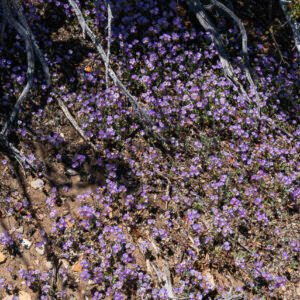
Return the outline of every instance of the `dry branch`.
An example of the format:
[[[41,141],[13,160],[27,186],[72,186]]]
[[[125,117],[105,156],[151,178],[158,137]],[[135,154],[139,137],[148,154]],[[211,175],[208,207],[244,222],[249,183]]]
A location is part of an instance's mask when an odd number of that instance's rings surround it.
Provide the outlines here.
[[[34,58],[34,54],[32,45],[32,41],[29,33],[25,29],[14,17],[11,11],[11,9],[7,1],[8,0],[2,0],[3,17],[5,18],[6,22],[12,25],[25,41],[26,50],[27,58],[27,83],[24,88],[21,94],[16,102],[12,112],[8,119],[4,125],[1,131],[2,135],[6,136],[20,109],[21,105],[29,92],[33,83],[33,77],[35,65]]]
[[[153,132],[152,128],[153,124],[149,116],[145,110],[141,108],[137,100],[130,92],[125,86],[112,69],[112,68],[108,66],[108,74],[112,80],[122,91],[126,95],[138,118],[142,122],[141,124],[149,135],[153,135],[160,143],[165,150],[169,148],[164,138],[159,134]],[[73,8],[78,20],[83,32],[87,34],[95,46],[102,59],[105,65],[108,59],[107,55],[99,41],[96,36],[87,24],[84,18],[82,13],[77,4],[73,0],[69,0],[69,3]]]
[[[249,64],[248,45],[248,39],[246,30],[244,25],[242,22],[233,11],[226,6],[220,2],[216,0],[213,0],[213,4],[228,14],[234,21],[237,24],[242,35],[242,51],[244,59],[244,68],[246,76],[251,86],[255,87],[255,84],[252,77],[250,70]]]
[[[50,85],[50,74],[49,69],[45,60],[44,55],[40,49],[37,43],[29,25],[23,13],[22,12],[22,7],[19,1],[20,0],[14,0],[13,2],[12,0],[12,5],[14,8],[16,12],[21,23],[26,30],[27,32],[30,36],[35,54],[39,61],[42,67],[46,81],[47,85]]]
[[[211,19],[208,15],[201,1],[195,0],[186,0],[187,3],[190,9],[196,16],[196,17],[201,25],[205,30],[211,34],[212,40],[213,42],[216,46],[219,53],[220,60],[226,77],[232,80],[234,79],[234,74],[232,65],[230,62],[221,37],[216,27]]]
[[[107,58],[105,62],[105,74],[106,88],[108,88],[109,83],[108,72],[110,56],[111,40],[112,32],[111,28],[112,24],[112,13],[110,3],[107,3],[107,10],[108,20],[107,29],[108,33],[107,40],[107,55],[106,53]]]
[[[33,84],[33,79],[35,68],[35,57],[37,57],[40,62],[43,69],[46,80],[48,85],[50,84],[50,75],[48,67],[46,63],[43,55],[37,44],[29,26],[23,13],[22,8],[18,0],[14,0],[9,2],[6,0],[2,0],[2,5],[4,24],[8,24],[12,25],[25,42],[26,51],[27,57],[27,82],[15,104],[13,110],[11,114],[3,126],[1,132],[2,135],[7,136],[20,110],[21,106],[23,102],[26,98]],[[17,20],[14,16],[12,9],[16,12],[19,20]]]

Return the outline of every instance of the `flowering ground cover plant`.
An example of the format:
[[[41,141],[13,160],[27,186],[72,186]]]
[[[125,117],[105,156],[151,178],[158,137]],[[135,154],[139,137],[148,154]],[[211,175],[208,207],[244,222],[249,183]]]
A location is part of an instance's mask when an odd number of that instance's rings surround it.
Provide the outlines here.
[[[210,17],[219,20],[218,26],[233,67],[233,77],[226,76],[218,49],[184,1],[95,1],[40,0],[23,3],[22,9],[51,73],[51,87],[47,86],[43,70],[37,69],[32,80],[32,87],[8,136],[20,151],[19,161],[4,151],[0,153],[0,295],[2,299],[82,299],[294,299],[300,298],[299,256],[300,146],[299,55],[292,44],[291,32],[284,26],[279,5],[272,7],[271,19],[264,4],[259,1],[229,1],[248,30],[250,67],[256,86],[250,85],[240,44],[240,30],[229,16],[210,10]],[[22,37],[13,26],[8,26],[2,36],[0,67],[1,90],[0,121],[4,124],[28,78]],[[88,28],[76,14],[76,6],[80,9]],[[99,43],[104,48],[107,61],[102,59]],[[112,76],[113,71],[129,93]],[[97,41],[93,42],[89,30],[95,34]]]

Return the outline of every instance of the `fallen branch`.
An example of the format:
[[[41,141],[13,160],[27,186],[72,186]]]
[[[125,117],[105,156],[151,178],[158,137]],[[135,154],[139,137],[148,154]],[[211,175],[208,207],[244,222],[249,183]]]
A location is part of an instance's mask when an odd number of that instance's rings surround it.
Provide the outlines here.
[[[16,11],[21,23],[26,30],[30,35],[31,40],[33,44],[33,48],[36,55],[42,67],[46,81],[46,82],[49,87],[51,81],[50,76],[49,68],[48,67],[43,54],[38,45],[33,34],[29,25],[23,13],[22,12],[22,7],[19,1],[20,0],[15,0],[11,2]]]
[[[212,0],[211,4],[207,6],[203,5],[201,0],[186,0],[191,10],[196,16],[199,22],[206,31],[212,35],[212,40],[216,46],[219,53],[220,60],[223,67],[224,73],[225,75],[242,94],[246,97],[249,104],[252,102],[247,92],[241,82],[234,75],[233,71],[233,67],[230,62],[221,37],[216,28],[216,27],[210,19],[208,15],[205,10],[205,7],[210,10],[215,5],[223,10],[232,17],[234,21],[238,24],[240,30],[243,37],[242,41],[243,54],[246,60],[246,67],[245,69],[247,78],[249,82],[255,89],[255,94],[260,116],[261,114],[261,110],[260,105],[261,101],[256,88],[249,69],[247,65],[249,65],[248,59],[247,40],[247,36],[246,31],[244,26],[238,17],[234,14],[232,10],[227,7],[223,4],[216,0]],[[294,137],[289,132],[277,124],[271,124],[267,119],[267,124],[272,128],[279,130],[290,138]]]
[[[48,85],[50,85],[50,75],[48,67],[46,63],[43,55],[37,44],[25,17],[22,12],[22,8],[18,0],[9,1],[11,2],[9,4],[7,0],[2,0],[2,5],[4,24],[11,24],[23,39],[25,43],[27,58],[27,83],[23,89],[21,94],[17,100],[14,106],[13,110],[11,114],[3,126],[0,134],[7,136],[21,108],[22,103],[26,98],[33,84],[33,79],[35,68],[35,57],[37,57],[40,62],[43,69],[46,80]],[[19,21],[13,16],[12,7],[17,14]]]
[[[147,112],[143,109],[139,105],[137,100],[129,91],[118,77],[114,71],[108,66],[108,74],[112,80],[123,92],[127,97],[129,101],[140,121],[142,121],[141,125],[143,126],[145,130],[149,135],[153,135],[159,141],[163,148],[168,150],[169,146],[167,145],[166,141],[161,135],[157,133],[153,133],[152,128],[153,124]],[[107,61],[107,55],[103,48],[101,44],[98,40],[96,36],[87,24],[83,16],[83,15],[78,6],[73,0],[69,0],[69,3],[73,8],[83,32],[87,34],[95,46],[102,59],[105,65]]]
[[[224,73],[226,77],[232,80],[234,79],[234,74],[232,65],[230,62],[221,37],[218,31],[210,18],[206,12],[201,2],[197,0],[186,0],[187,3],[190,9],[196,16],[196,17],[201,25],[205,30],[211,34],[212,40],[213,42],[216,46],[219,53],[220,60],[223,68]]]
[[[10,116],[3,126],[1,133],[2,135],[6,136],[18,113],[20,109],[21,105],[29,92],[32,86],[33,82],[33,77],[35,65],[34,58],[34,54],[31,40],[30,35],[20,23],[14,18],[8,3],[7,0],[2,0],[3,17],[5,18],[6,22],[12,25],[21,36],[25,42],[26,51],[27,57],[27,83],[24,88],[21,94],[17,100]]]
[[[242,51],[244,59],[244,68],[246,76],[251,86],[255,87],[256,89],[256,86],[254,82],[250,71],[248,49],[248,39],[246,30],[244,25],[234,12],[226,6],[220,2],[216,0],[213,0],[213,5],[214,5],[222,10],[228,14],[234,21],[237,24],[242,35]]]

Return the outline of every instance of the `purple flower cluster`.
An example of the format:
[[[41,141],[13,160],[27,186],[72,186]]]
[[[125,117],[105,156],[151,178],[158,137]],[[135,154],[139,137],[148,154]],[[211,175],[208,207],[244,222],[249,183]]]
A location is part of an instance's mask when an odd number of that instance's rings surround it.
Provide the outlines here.
[[[23,142],[22,146],[31,161],[45,171],[52,163],[56,168],[72,167],[82,182],[87,178],[96,178],[83,193],[79,188],[73,198],[74,186],[59,184],[48,191],[41,204],[48,215],[48,238],[51,242],[50,256],[66,263],[58,270],[57,277],[60,282],[53,291],[53,274],[35,267],[28,270],[21,269],[16,276],[25,281],[28,288],[44,299],[54,296],[58,299],[68,299],[77,290],[83,289],[86,297],[93,299],[169,299],[171,291],[178,298],[201,299],[205,297],[222,297],[231,293],[233,288],[244,294],[245,298],[280,297],[296,278],[299,249],[296,226],[299,209],[300,189],[299,173],[300,133],[297,86],[299,82],[299,58],[295,52],[288,53],[289,63],[281,65],[272,50],[265,56],[263,45],[252,45],[251,59],[258,84],[258,98],[254,87],[248,87],[246,96],[224,76],[218,54],[207,33],[194,25],[182,1],[110,1],[113,14],[111,66],[133,94],[152,121],[149,133],[124,94],[111,81],[105,82],[105,69],[97,54],[89,48],[85,52],[81,49],[61,43],[46,25],[67,19],[71,23],[62,25],[65,32],[72,35],[75,22],[71,8],[64,1],[40,0],[25,6],[29,21],[46,54],[56,88],[47,94],[37,90],[31,92],[41,101],[38,91],[46,98],[47,106],[43,109],[37,102],[29,113],[25,106],[16,133]],[[26,80],[24,67],[20,66],[21,41],[17,35],[11,51],[0,47],[0,78],[4,84],[0,107],[10,107],[7,95],[20,91]],[[107,16],[105,1],[86,1],[81,7],[93,30],[105,41]],[[33,226],[29,202],[12,193],[5,198],[3,209],[5,214]],[[59,110],[55,100],[58,96],[69,108],[85,134],[100,151],[96,154],[74,135]],[[23,237],[3,231],[0,235],[0,245],[9,249]],[[225,35],[228,50],[237,53],[238,38],[237,29],[230,29]],[[43,162],[38,153],[32,153],[32,127],[36,137],[43,143],[47,154]],[[155,133],[163,136],[172,148],[171,155],[156,146]],[[234,61],[236,75],[245,87],[247,81],[241,70],[241,57],[237,55]],[[45,5],[62,13],[47,20],[42,9]],[[0,285],[9,290],[5,279],[0,279]],[[261,37],[261,28],[253,28],[254,33]],[[170,274],[171,288],[165,280],[166,274]],[[81,54],[84,61],[76,63]],[[66,73],[59,66],[67,67]],[[68,73],[71,66],[74,72]]]

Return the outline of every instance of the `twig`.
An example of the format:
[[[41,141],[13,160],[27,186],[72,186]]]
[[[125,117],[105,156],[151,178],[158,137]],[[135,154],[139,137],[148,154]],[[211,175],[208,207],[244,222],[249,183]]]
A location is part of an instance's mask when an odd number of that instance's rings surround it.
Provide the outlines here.
[[[74,128],[84,140],[95,152],[99,152],[99,150],[96,145],[89,140],[84,133],[84,132],[80,127],[74,118],[71,114],[69,110],[65,105],[61,99],[57,98],[57,101],[61,109],[66,117]]]
[[[108,80],[109,80],[108,76],[108,72],[110,56],[111,40],[112,30],[111,32],[112,14],[111,7],[109,2],[108,1],[107,6],[108,23],[107,26],[108,33],[107,40],[107,55],[106,53],[107,58],[105,62],[105,75],[106,87],[107,89],[109,84]]]
[[[286,63],[287,65],[287,61],[284,58],[279,46],[275,37],[274,30],[273,31],[273,26],[271,26],[270,29],[271,36],[273,41],[275,45],[275,47],[277,51],[279,54],[281,61],[282,62]]]

